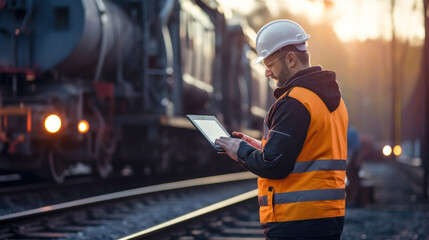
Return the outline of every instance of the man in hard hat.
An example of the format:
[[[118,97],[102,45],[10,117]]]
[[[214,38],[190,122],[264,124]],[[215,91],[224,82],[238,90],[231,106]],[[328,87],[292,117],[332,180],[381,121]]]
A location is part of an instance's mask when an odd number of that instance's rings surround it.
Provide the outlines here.
[[[340,239],[344,223],[345,205],[345,174],[347,154],[347,134],[348,116],[334,72],[322,70],[320,66],[311,66],[306,46],[309,35],[295,22],[288,20],[275,20],[261,28],[256,39],[257,63],[264,63],[265,75],[278,82],[274,94],[277,100],[269,111],[264,122],[262,142],[238,132],[232,134],[238,138],[221,137],[214,142],[224,149],[229,156],[245,168],[259,176],[258,183],[258,199],[260,207],[260,220],[267,239]]]

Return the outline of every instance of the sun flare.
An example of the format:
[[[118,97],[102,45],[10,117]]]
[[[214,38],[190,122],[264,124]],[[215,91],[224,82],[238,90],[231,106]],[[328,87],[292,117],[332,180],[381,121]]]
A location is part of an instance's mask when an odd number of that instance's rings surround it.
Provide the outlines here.
[[[252,10],[260,5],[256,3],[261,3],[269,10],[273,17],[280,18],[283,10],[287,10],[297,16],[305,16],[311,24],[317,24],[323,21],[332,24],[334,30],[339,39],[344,42],[355,41],[364,41],[370,39],[383,39],[389,41],[392,37],[392,25],[391,16],[392,2],[389,0],[298,0],[247,0],[231,1],[223,0],[232,9],[245,15],[252,14]],[[402,40],[407,40],[413,45],[422,45],[425,35],[424,30],[423,1],[406,1],[396,0],[394,3],[394,24],[397,37]]]

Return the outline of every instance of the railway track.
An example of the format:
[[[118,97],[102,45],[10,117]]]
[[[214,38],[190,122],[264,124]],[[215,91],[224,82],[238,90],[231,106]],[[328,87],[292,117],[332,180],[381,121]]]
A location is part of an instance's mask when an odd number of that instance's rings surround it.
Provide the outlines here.
[[[249,199],[254,199],[253,204],[256,205],[256,182],[253,174],[247,172],[229,174],[188,180],[145,187],[107,194],[39,208],[6,215],[0,217],[0,239],[77,239],[94,239],[96,235],[98,239],[116,239],[127,236],[145,229],[150,229],[163,223],[168,222],[186,215],[191,219],[196,212],[203,213],[212,213],[211,208],[218,209],[227,208],[231,199],[243,198],[241,202],[246,202],[245,196]],[[163,232],[159,229],[153,232]]]
[[[249,240],[264,239],[264,235],[258,220],[258,212],[257,205],[254,201],[257,195],[257,189],[245,193],[200,209],[141,231],[121,238],[118,240],[145,239],[166,239],[189,240],[198,239],[221,240]]]

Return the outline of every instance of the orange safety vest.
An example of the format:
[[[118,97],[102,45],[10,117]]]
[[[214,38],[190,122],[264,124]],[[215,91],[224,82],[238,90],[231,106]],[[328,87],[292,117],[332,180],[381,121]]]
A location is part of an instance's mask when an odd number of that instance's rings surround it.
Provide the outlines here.
[[[347,135],[348,115],[343,99],[335,111],[330,112],[317,94],[303,87],[295,87],[282,95],[279,99],[286,96],[294,98],[303,104],[310,114],[311,118],[304,145],[296,161],[293,171],[285,179],[274,179],[258,178],[258,198],[260,206],[260,223],[283,222],[340,217],[345,217],[345,185],[347,149]],[[262,149],[266,143],[267,139],[262,139]]]

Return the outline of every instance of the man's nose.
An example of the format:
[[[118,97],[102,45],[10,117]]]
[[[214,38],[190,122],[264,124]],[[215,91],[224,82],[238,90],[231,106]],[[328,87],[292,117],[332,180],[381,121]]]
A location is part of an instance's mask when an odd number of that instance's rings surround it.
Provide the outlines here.
[[[265,75],[266,77],[270,77],[273,73],[268,69],[265,69]]]

